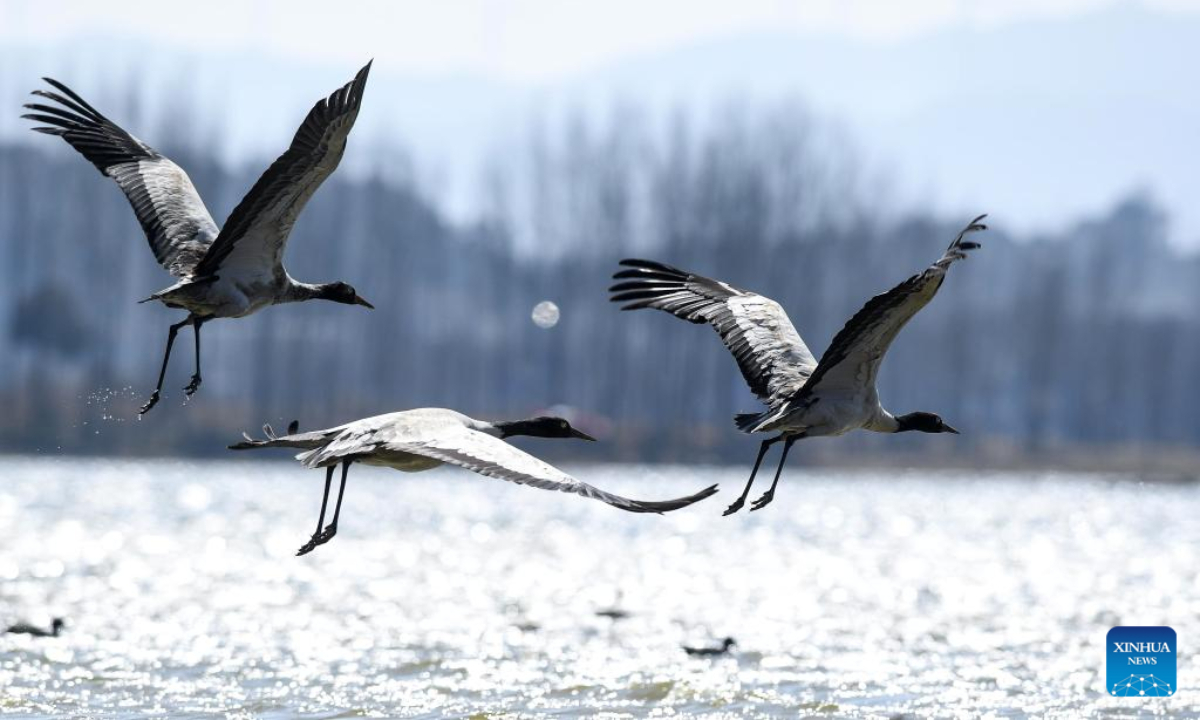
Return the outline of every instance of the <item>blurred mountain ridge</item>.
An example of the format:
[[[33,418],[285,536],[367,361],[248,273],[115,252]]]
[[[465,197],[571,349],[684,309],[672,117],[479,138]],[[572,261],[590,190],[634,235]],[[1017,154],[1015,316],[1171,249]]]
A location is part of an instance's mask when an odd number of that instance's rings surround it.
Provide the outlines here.
[[[1051,16],[999,26],[941,29],[884,43],[833,35],[786,33],[738,33],[645,53],[538,84],[518,83],[477,73],[431,75],[391,70],[378,62],[357,134],[362,141],[378,147],[405,145],[412,161],[397,172],[416,172],[455,220],[477,216],[486,198],[477,181],[481,168],[524,138],[532,121],[582,112],[595,123],[620,102],[634,105],[659,118],[678,111],[698,118],[730,97],[751,106],[800,97],[816,114],[845,124],[861,146],[865,161],[895,177],[890,192],[877,199],[886,211],[905,212],[928,207],[945,214],[986,202],[1026,235],[1042,229],[1062,230],[1081,214],[1097,214],[1138,188],[1149,188],[1171,215],[1168,239],[1192,248],[1200,239],[1200,210],[1190,196],[1200,181],[1200,138],[1193,130],[1200,121],[1200,97],[1180,90],[1186,69],[1200,65],[1200,15],[1118,3],[1068,17]],[[199,135],[225,161],[271,158],[314,100],[348,79],[363,55],[341,67],[219,47],[197,50],[163,47],[141,39],[82,38],[54,47],[0,47],[0,101],[15,109],[40,75],[54,74],[73,83],[87,98],[108,99],[136,86],[146,119],[171,117],[171,108],[181,102]],[[30,141],[14,114],[0,118],[0,137]],[[347,159],[347,171],[368,173],[393,164],[389,159]]]

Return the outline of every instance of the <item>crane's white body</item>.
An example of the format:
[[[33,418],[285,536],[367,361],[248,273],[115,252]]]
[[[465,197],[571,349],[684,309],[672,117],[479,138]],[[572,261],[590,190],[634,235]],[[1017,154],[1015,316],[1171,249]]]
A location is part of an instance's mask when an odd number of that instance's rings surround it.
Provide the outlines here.
[[[857,429],[894,433],[900,428],[897,419],[882,406],[876,386],[879,366],[898,333],[937,293],[949,267],[979,245],[963,239],[969,233],[984,229],[979,217],[964,229],[936,262],[923,271],[871,300],[839,331],[818,363],[781,306],[772,299],[721,282],[651,261],[631,260],[621,263],[634,269],[619,272],[614,278],[633,280],[613,287],[615,302],[630,302],[623,309],[655,308],[692,322],[712,324],[733,354],[751,390],[768,406],[764,412],[738,416],[738,427],[747,432],[775,432],[793,436],[838,436]]]
[[[624,281],[611,287],[612,301],[626,303],[622,310],[659,309],[690,322],[711,324],[733,355],[752,392],[767,406],[763,412],[739,414],[734,420],[739,429],[748,433],[770,433],[776,436],[762,442],[751,476],[741,496],[726,511],[726,516],[741,508],[768,447],[775,442],[786,441],[772,487],[754,504],[753,511],[770,503],[791,444],[801,438],[842,435],[860,429],[884,433],[918,430],[931,433],[958,432],[932,413],[917,412],[897,417],[882,406],[876,386],[879,365],[903,326],[935,296],[950,266],[980,245],[963,240],[967,234],[985,229],[981,216],[972,221],[930,267],[870,301],[844,325],[818,363],[780,305],[769,298],[654,261],[630,259],[620,262],[626,268],[613,276]]]
[[[369,62],[351,82],[317,103],[301,125],[288,150],[269,167],[234,210],[223,228],[219,229],[187,174],[179,166],[102,115],[67,87],[56,81],[46,80],[63,94],[35,91],[37,95],[55,101],[57,105],[32,104],[27,106],[39,113],[26,116],[46,124],[38,131],[59,135],[120,186],[130,202],[158,261],[180,281],[148,297],[202,319],[243,317],[274,304],[314,298],[316,287],[294,281],[283,267],[282,256],[294,222],[316,189],[338,166],[360,107],[370,66]]]
[[[481,475],[541,489],[571,493],[598,500],[630,512],[664,512],[685,507],[716,492],[715,485],[689,497],[666,501],[638,501],[598,489],[505,442],[499,425],[475,419],[455,411],[441,408],[422,408],[373,416],[331,428],[276,437],[261,441],[250,440],[232,447],[238,449],[277,447],[301,449],[295,458],[308,468],[330,468],[339,464],[357,462],[409,472],[420,472],[446,464],[459,466]]]

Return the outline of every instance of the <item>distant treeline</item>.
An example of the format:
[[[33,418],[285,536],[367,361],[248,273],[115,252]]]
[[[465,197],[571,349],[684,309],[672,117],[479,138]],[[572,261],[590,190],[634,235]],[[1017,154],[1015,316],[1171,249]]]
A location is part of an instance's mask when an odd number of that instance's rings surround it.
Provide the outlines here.
[[[48,453],[215,453],[245,430],[298,418],[304,427],[331,425],[366,414],[417,406],[447,406],[485,417],[516,416],[565,405],[608,441],[586,448],[560,447],[547,452],[593,452],[597,458],[697,461],[745,459],[752,445],[733,430],[732,414],[757,407],[714,332],[654,312],[620,313],[607,299],[608,279],[622,256],[647,256],[769,295],[782,303],[816,354],[862,303],[932,262],[968,218],[990,207],[965,207],[959,217],[873,215],[869,187],[847,143],[791,105],[762,112],[730,111],[704,123],[675,118],[662,129],[626,109],[598,128],[580,119],[533,128],[526,145],[497,156],[482,179],[484,208],[472,223],[452,222],[416,183],[338,173],[321,188],[297,224],[285,259],[292,275],[305,281],[347,280],[379,309],[312,303],[268,310],[245,321],[215,323],[205,330],[205,386],[185,408],[180,390],[191,371],[191,334],[181,335],[163,403],[141,422],[134,414],[153,386],[172,311],[134,302],[167,285],[120,191],[63,144],[46,137],[0,150],[0,449]],[[878,383],[885,403],[896,411],[936,410],[965,433],[961,438],[863,437],[819,444],[813,453],[837,456],[863,450],[969,456],[1084,446],[1185,448],[1199,445],[1200,263],[1165,244],[1163,213],[1148,198],[1133,196],[1098,217],[1081,219],[1060,232],[1014,238],[996,214],[981,251],[953,270],[936,301],[906,328],[889,355]],[[220,223],[267,162],[232,170],[170,137],[155,143],[188,171]],[[530,322],[531,308],[546,298],[561,306],[562,322],[547,331]],[[351,137],[348,153],[369,151]],[[987,172],[965,162],[963,172]]]

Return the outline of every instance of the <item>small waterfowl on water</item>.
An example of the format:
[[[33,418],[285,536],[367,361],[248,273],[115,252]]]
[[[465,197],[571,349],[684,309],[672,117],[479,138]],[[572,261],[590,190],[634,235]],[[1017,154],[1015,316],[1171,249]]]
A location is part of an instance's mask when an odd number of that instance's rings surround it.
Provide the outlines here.
[[[739,414],[734,420],[738,429],[746,433],[770,433],[775,436],[763,441],[745,490],[723,514],[729,515],[742,508],[768,447],[783,440],[784,447],[771,488],[753,503],[751,510],[759,510],[771,502],[791,445],[800,438],[836,436],[859,429],[883,433],[917,431],[927,433],[959,433],[939,416],[929,412],[914,412],[897,416],[882,407],[876,388],[877,373],[886,353],[903,326],[935,297],[950,266],[981,245],[965,238],[986,228],[981,214],[960,231],[943,255],[925,270],[871,300],[844,325],[818,363],[779,304],[769,298],[654,261],[630,259],[619,263],[627,268],[612,276],[622,282],[611,286],[612,302],[625,303],[621,310],[658,309],[693,323],[711,324],[735,358],[746,382],[767,408],[764,412]]]
[[[25,622],[20,622],[10,626],[4,632],[14,634],[21,634],[39,637],[58,637],[62,629],[65,629],[65,621],[61,618],[53,618],[51,625],[49,629],[41,627]]]
[[[683,650],[690,656],[708,657],[726,655],[736,645],[736,641],[731,637],[725,637],[720,646],[714,647],[700,647],[682,646]]]
[[[613,621],[617,621],[626,619],[632,616],[633,613],[622,607],[622,602],[624,594],[622,590],[618,590],[613,604],[607,607],[596,610],[594,614],[599,617],[603,617]]]
[[[493,422],[478,420],[448,409],[424,408],[373,416],[329,429],[275,436],[267,426],[264,440],[247,439],[229,447],[235,450],[279,447],[304,450],[295,457],[307,468],[326,468],[325,487],[316,531],[296,554],[304,555],[336,536],[349,467],[356,462],[418,473],[449,463],[482,475],[532,487],[576,494],[634,513],[665,513],[683,508],[717,493],[715,485],[689,496],[665,501],[647,501],[630,499],[592,487],[503,441],[516,436],[594,440],[562,418],[541,416],[525,420]],[[332,522],[323,528],[334,470],[340,464],[343,470]]]
[[[216,318],[241,318],[273,305],[318,299],[373,308],[346,282],[309,284],[294,280],[283,267],[282,256],[295,221],[314,192],[338,166],[359,111],[370,67],[370,62],[349,83],[315,105],[297,131],[289,148],[268,168],[233,211],[220,231],[186,173],[176,164],[111,121],[64,84],[49,78],[43,79],[58,92],[36,90],[33,94],[56,104],[30,103],[25,118],[44,124],[32,130],[61,137],[106,176],[112,178],[126,195],[158,261],[178,281],[140,302],[158,301],[170,308],[188,311],[187,317],[171,326],[155,391],[138,412],[143,415],[158,403],[172,348],[179,330],[191,324],[195,339],[195,371],[184,393],[190,397],[200,386],[200,326]]]

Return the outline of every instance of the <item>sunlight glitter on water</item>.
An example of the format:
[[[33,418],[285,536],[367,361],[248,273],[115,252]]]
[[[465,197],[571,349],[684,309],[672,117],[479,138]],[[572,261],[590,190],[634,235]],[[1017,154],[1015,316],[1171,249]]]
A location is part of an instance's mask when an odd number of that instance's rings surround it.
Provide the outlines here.
[[[663,518],[632,515],[581,498],[532,490],[447,469],[415,476],[357,467],[351,477],[339,536],[309,556],[292,557],[314,527],[323,476],[286,463],[199,463],[8,459],[0,496],[0,621],[67,619],[66,635],[55,640],[0,635],[0,713],[130,717],[160,715],[457,717],[477,712],[632,717],[657,715],[879,717],[947,715],[1132,715],[1141,710],[1195,715],[1198,668],[1189,649],[1200,615],[1197,544],[1200,485],[1145,485],[1086,476],[926,473],[838,473],[792,468],[769,509],[724,518],[719,515],[744,480],[743,469],[581,467],[578,474],[601,487],[644,498],[672,497],[720,481],[721,496]],[[1104,633],[1114,624],[1170,624],[1180,634],[1180,693],[1171,699],[1119,700],[1103,694]],[[739,642],[731,658],[692,659],[679,645],[707,644],[730,634]],[[616,623],[593,613],[616,602],[632,616]]]

